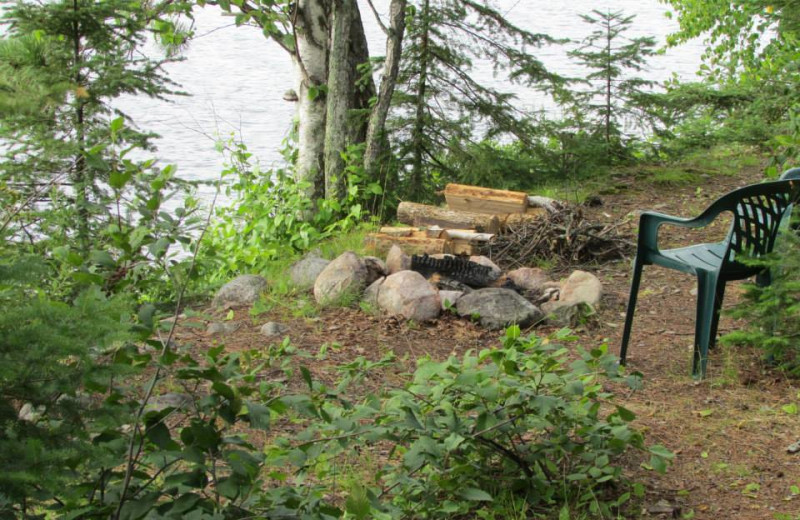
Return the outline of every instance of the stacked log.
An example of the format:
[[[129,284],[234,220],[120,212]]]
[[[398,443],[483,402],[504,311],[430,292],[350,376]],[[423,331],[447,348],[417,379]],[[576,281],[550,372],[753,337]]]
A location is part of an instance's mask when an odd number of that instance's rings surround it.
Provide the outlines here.
[[[397,211],[398,222],[416,227],[431,226],[439,226],[446,229],[473,229],[479,232],[496,233],[500,230],[500,223],[497,216],[463,211],[455,211],[450,209],[404,201],[399,204]]]
[[[410,202],[400,202],[397,212],[398,222],[411,227],[393,228],[382,228],[368,237],[368,241],[379,249],[386,249],[394,243],[412,252],[433,254],[442,253],[471,255],[484,248],[495,235],[509,229],[541,219],[554,208],[561,207],[560,203],[549,198],[530,196],[527,193],[448,183],[443,193],[448,207],[444,208]]]

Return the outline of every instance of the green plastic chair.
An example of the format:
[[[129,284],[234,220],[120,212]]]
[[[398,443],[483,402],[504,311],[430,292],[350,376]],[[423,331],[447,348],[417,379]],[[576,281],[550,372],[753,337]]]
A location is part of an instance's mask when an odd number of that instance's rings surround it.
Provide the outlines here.
[[[769,253],[773,250],[781,223],[788,217],[800,191],[800,168],[785,172],[781,180],[752,185],[734,190],[715,201],[698,217],[691,219],[680,218],[649,211],[641,213],[637,249],[620,354],[621,365],[625,363],[642,270],[645,265],[658,265],[697,276],[698,284],[695,336],[692,375],[705,377],[708,351],[715,343],[720,311],[727,281],[744,279],[759,274],[758,283],[769,284],[769,277],[762,269],[740,262],[741,258],[757,258]],[[717,243],[706,243],[674,249],[660,250],[658,246],[658,228],[665,224],[689,228],[702,228],[711,223],[723,212],[731,212],[733,216],[731,227],[725,239]]]

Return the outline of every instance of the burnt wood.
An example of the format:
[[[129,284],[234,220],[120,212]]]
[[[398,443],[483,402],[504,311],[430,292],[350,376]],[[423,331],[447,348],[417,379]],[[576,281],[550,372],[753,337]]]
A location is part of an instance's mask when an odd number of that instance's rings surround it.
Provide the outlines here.
[[[487,287],[495,281],[491,268],[471,261],[465,256],[450,256],[439,259],[426,255],[412,255],[411,269],[420,273],[427,278],[437,274],[466,284],[473,287]]]

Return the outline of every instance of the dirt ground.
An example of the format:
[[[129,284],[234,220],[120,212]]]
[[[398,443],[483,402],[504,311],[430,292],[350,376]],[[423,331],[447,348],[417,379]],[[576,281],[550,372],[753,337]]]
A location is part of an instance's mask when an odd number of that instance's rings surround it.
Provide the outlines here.
[[[661,443],[677,454],[666,476],[652,472],[633,456],[625,470],[636,481],[644,483],[647,490],[641,518],[752,519],[800,520],[800,495],[793,495],[791,488],[800,485],[800,454],[788,454],[787,447],[800,439],[800,416],[791,405],[800,406],[800,384],[760,365],[758,352],[740,348],[718,347],[711,353],[706,380],[696,382],[690,375],[695,312],[694,279],[690,276],[657,267],[645,267],[629,353],[629,367],[644,374],[644,388],[624,397],[625,406],[637,413],[636,425],[645,431],[647,443]],[[395,369],[383,372],[367,385],[402,384],[404,371],[420,356],[439,358],[497,344],[498,333],[448,315],[431,324],[408,323],[396,319],[370,315],[357,308],[328,309],[311,316],[295,317],[281,306],[254,317],[245,310],[237,310],[234,319],[243,323],[237,331],[221,340],[206,336],[203,329],[180,329],[178,341],[191,341],[199,350],[223,340],[228,349],[266,348],[270,342],[258,332],[262,323],[276,320],[289,326],[292,345],[315,355],[327,343],[328,356],[310,365],[315,378],[333,380],[336,374],[332,368],[362,355],[374,361],[392,351],[401,362]],[[653,186],[633,173],[614,178],[612,193],[600,194],[603,204],[587,210],[593,219],[612,222],[628,216],[631,235],[635,233],[637,210],[649,209],[680,216],[694,216],[722,193],[760,179],[761,169],[753,168],[735,175],[706,177],[698,184]],[[577,330],[582,345],[589,347],[607,342],[612,352],[618,352],[630,280],[630,260],[583,268],[596,274],[604,284],[605,295],[595,319]],[[669,245],[694,242],[698,236],[671,232],[664,235]],[[740,284],[733,283],[726,295],[726,309],[740,298]],[[742,325],[724,314],[719,326],[722,334]],[[720,236],[728,228],[721,222],[710,231]],[[552,331],[545,328],[536,331],[545,334]],[[555,279],[565,272],[554,272]]]

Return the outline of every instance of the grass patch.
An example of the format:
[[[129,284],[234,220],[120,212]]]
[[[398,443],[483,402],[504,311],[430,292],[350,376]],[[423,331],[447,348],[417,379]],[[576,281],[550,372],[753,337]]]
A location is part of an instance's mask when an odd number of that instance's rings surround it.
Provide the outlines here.
[[[699,175],[695,173],[688,172],[679,168],[671,167],[667,167],[665,168],[655,170],[652,174],[651,181],[655,184],[661,186],[677,186],[697,183]]]

